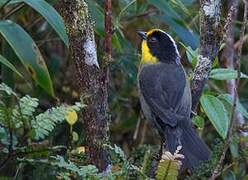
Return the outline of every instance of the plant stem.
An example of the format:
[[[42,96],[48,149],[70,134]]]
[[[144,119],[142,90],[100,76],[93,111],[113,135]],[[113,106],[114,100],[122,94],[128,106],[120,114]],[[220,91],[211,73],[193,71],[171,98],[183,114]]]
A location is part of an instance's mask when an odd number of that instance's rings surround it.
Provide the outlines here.
[[[1,18],[3,19],[7,19],[8,18],[17,12],[25,6],[25,3],[22,3],[18,5],[12,9],[8,12],[6,12],[8,13]]]

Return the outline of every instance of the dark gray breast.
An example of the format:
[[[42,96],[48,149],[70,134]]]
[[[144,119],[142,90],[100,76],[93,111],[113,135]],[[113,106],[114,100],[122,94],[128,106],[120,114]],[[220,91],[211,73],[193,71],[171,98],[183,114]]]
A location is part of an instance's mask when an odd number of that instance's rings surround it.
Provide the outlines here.
[[[148,119],[155,118],[160,118],[163,123],[173,126],[176,126],[181,119],[189,119],[190,114],[191,110],[191,97],[190,92],[189,85],[186,79],[185,73],[181,64],[174,64],[161,63],[155,64],[145,65],[140,68],[139,77],[138,75],[139,83],[139,88],[141,96],[141,103],[142,109],[145,115]]]

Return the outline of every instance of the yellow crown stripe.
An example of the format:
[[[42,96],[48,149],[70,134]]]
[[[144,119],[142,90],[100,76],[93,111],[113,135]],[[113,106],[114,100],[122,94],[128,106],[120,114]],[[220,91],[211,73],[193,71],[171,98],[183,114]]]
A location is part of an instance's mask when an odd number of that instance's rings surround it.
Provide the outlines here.
[[[158,31],[159,32],[164,32],[162,30],[158,29],[152,29],[147,32],[147,36],[151,35],[153,33]]]

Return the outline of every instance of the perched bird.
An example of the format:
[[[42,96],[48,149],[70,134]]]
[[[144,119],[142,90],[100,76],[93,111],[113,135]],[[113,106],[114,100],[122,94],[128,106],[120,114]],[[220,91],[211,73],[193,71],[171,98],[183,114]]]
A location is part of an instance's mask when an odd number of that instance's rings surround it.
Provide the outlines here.
[[[182,146],[182,150],[180,151],[185,157],[182,161],[183,164],[182,169],[188,168],[192,170],[195,167],[202,161],[209,159],[209,149],[205,143],[200,138],[197,133],[193,128],[190,116],[191,112],[191,93],[189,84],[183,67],[180,62],[180,55],[175,42],[171,36],[165,32],[159,29],[153,29],[147,32],[138,32],[142,39],[141,50],[141,64],[139,70],[138,79],[141,107],[146,118],[151,121],[158,131],[164,143],[164,148],[173,154],[178,146]]]

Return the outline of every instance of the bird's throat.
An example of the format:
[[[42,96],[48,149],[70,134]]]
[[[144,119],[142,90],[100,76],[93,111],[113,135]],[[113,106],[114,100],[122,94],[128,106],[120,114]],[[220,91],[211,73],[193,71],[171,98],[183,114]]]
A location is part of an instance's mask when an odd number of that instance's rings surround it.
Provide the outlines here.
[[[152,55],[149,48],[147,44],[147,41],[145,40],[142,41],[141,49],[142,53],[141,60],[141,64],[148,64],[148,63],[150,64],[154,64],[158,62],[158,58]]]

